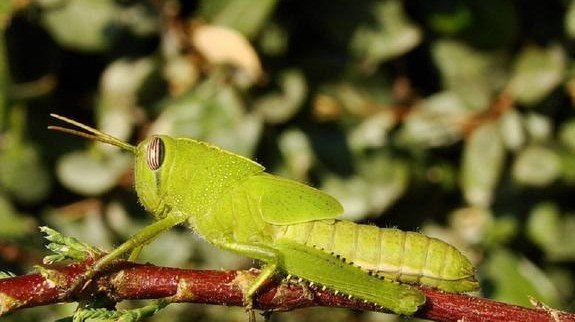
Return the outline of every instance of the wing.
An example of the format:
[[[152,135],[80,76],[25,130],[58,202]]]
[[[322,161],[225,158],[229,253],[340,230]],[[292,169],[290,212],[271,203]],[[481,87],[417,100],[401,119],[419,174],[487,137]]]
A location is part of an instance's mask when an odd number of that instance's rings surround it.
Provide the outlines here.
[[[324,219],[334,219],[343,213],[343,207],[335,198],[321,191],[303,184],[290,180],[263,173],[251,177],[241,185],[249,194],[251,199],[255,201],[261,213],[263,220],[270,224],[281,225],[293,224]]]

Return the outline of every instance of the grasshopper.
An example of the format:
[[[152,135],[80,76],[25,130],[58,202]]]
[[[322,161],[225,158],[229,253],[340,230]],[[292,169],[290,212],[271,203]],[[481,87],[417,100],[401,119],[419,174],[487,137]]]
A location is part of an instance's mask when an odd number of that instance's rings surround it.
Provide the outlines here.
[[[460,251],[443,241],[418,233],[358,224],[336,218],[343,213],[343,206],[332,196],[306,185],[266,173],[263,166],[246,158],[203,142],[187,138],[175,138],[164,135],[154,135],[134,146],[76,121],[52,113],[56,118],[75,126],[82,130],[53,126],[48,128],[117,146],[134,154],[135,189],[141,203],[156,220],[98,261],[71,289],[77,289],[114,260],[129,252],[136,255],[141,248],[159,234],[178,224],[185,223],[207,241],[222,249],[259,260],[264,263],[261,271],[244,293],[244,304],[250,309],[253,297],[266,280],[276,274],[287,274],[334,291],[372,303],[399,314],[412,315],[425,301],[425,295],[411,284],[428,286],[449,292],[467,292],[477,290],[479,285],[475,278],[473,265]]]

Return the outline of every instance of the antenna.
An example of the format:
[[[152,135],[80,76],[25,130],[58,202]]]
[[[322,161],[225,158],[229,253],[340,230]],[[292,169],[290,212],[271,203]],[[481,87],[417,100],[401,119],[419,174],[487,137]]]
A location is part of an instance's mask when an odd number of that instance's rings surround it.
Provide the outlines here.
[[[57,114],[49,114],[53,117],[80,128],[87,132],[84,132],[73,129],[57,126],[48,126],[48,129],[62,132],[86,138],[92,140],[98,141],[116,146],[129,151],[136,154],[136,147],[130,144],[108,134],[99,131],[93,128],[88,126],[81,123]]]

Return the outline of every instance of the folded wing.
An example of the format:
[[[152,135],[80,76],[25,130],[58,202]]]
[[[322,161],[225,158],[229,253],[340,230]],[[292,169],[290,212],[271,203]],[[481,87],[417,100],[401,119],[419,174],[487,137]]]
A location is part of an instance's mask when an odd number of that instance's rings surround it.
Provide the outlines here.
[[[245,182],[242,186],[256,203],[264,221],[277,225],[287,225],[325,219],[334,219],[343,213],[343,207],[336,199],[322,191],[294,181],[267,174],[261,174],[252,177]]]

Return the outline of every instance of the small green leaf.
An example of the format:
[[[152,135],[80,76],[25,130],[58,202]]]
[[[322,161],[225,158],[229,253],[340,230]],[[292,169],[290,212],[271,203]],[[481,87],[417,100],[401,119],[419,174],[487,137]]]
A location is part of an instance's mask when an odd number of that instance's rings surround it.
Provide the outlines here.
[[[568,5],[567,11],[565,15],[565,30],[567,35],[571,38],[575,38],[575,1],[571,0]]]
[[[162,112],[150,130],[150,133],[160,133],[180,137],[188,137],[208,142],[236,153],[246,156],[252,156],[262,129],[262,118],[255,113],[249,114],[245,112],[245,106],[238,93],[235,89],[217,84],[217,89],[210,84],[204,84],[195,91],[185,96],[165,102]]]
[[[575,153],[575,120],[571,119],[561,125],[559,132],[559,140],[571,153]]]
[[[495,220],[485,235],[483,243],[488,247],[493,247],[510,242],[512,242],[520,230],[518,219],[513,215],[503,215],[505,216],[496,217]]]
[[[549,203],[539,203],[530,213],[527,223],[527,232],[530,239],[545,251],[546,257],[551,261],[569,261],[575,259],[575,241],[572,237],[572,233],[575,228],[575,216],[571,213],[561,216],[558,208],[555,204]]]
[[[212,24],[229,27],[238,31],[249,37],[251,37],[261,30],[271,15],[277,3],[277,0],[213,0],[205,1],[200,1],[200,15],[202,16]]]
[[[499,123],[500,127],[501,135],[504,143],[509,150],[515,151],[522,147],[525,143],[526,139],[526,135],[522,120],[520,115],[514,108],[504,114],[501,118]]]
[[[277,24],[271,23],[264,28],[260,37],[259,38],[259,46],[257,46],[261,48],[261,53],[270,56],[280,56],[286,53],[288,49],[289,44],[288,39],[288,30]]]
[[[561,223],[559,217],[560,216],[558,208],[553,203],[541,203],[532,209],[527,222],[527,232],[530,239],[543,249],[550,249],[559,245],[559,236]]]
[[[135,109],[137,105],[138,93],[144,82],[154,70],[155,64],[153,60],[149,58],[144,58],[130,61],[123,59],[117,60],[108,65],[101,78],[99,100],[97,108],[97,126],[99,130],[123,140],[129,140],[134,124],[134,119]],[[102,149],[110,150],[115,149],[108,145],[101,145]]]
[[[472,24],[473,20],[470,8],[466,4],[460,3],[450,10],[431,12],[428,17],[430,29],[438,33],[452,36],[462,32]],[[440,10],[442,6],[438,6]]]
[[[523,104],[530,105],[534,105],[540,101],[559,85],[564,76],[564,72],[566,67],[566,59],[565,54],[561,46],[554,45],[547,48],[543,48],[534,46],[528,46],[523,49],[516,61],[513,74],[509,82],[509,91],[513,97]]]
[[[388,142],[388,134],[396,123],[396,117],[391,110],[384,110],[366,119],[352,130],[348,137],[349,144],[352,149],[359,151],[369,148],[381,148]]]
[[[324,179],[322,189],[331,194],[343,204],[345,212],[342,218],[353,220],[358,220],[363,219],[367,216],[373,216],[382,212],[393,204],[397,199],[403,195],[408,185],[410,174],[408,167],[402,160],[385,153],[379,153],[368,157],[358,157],[357,165],[358,167],[357,175],[344,178],[333,175],[328,176]]]
[[[371,11],[373,13],[375,22],[371,22],[360,26],[355,32],[351,41],[351,47],[352,53],[362,61],[365,66],[373,68],[377,64],[401,55],[411,50],[421,42],[422,35],[420,29],[410,21],[403,8],[403,2],[396,0],[376,3]]]
[[[51,185],[51,179],[48,174],[43,160],[42,160],[37,147],[24,143],[15,142],[0,152],[0,186],[22,203],[34,204],[44,199],[50,191]]]
[[[79,151],[70,153],[61,158],[57,165],[57,174],[60,182],[69,189],[83,195],[90,196],[98,195],[108,190],[117,184],[118,178],[128,170],[131,164],[131,156],[121,152],[103,155],[98,155],[85,151]]]
[[[75,0],[73,1],[58,1],[58,3],[43,3],[42,22],[45,27],[51,34],[53,38],[63,46],[78,50],[89,52],[100,52],[110,49],[114,43],[125,34],[130,34],[132,41],[136,40],[135,36],[147,36],[156,32],[157,28],[157,20],[144,5],[139,3],[124,6],[113,0]]]
[[[345,211],[342,217],[351,220],[360,220],[370,213],[369,201],[370,189],[369,184],[359,176],[355,176],[344,178],[335,175],[325,176],[321,189],[333,196],[343,205]]]
[[[35,230],[35,221],[28,217],[23,216],[17,213],[16,210],[6,197],[0,194],[0,224],[0,235],[4,239],[22,239]]]
[[[561,162],[561,180],[571,185],[575,184],[575,154],[572,152],[567,152],[563,151],[563,152],[559,154]]]
[[[9,271],[0,271],[0,279],[10,278],[13,277],[17,276],[17,275]]]
[[[68,259],[79,261],[83,261],[90,257],[97,257],[102,255],[102,251],[98,250],[98,249],[84,243],[75,238],[62,235],[62,234],[46,226],[40,227],[40,231],[47,235],[44,237],[50,242],[46,247],[55,254],[44,257],[44,264],[50,264]]]
[[[505,153],[502,141],[497,124],[493,123],[487,123],[475,129],[465,143],[463,154],[461,184],[465,198],[469,204],[473,205],[486,207],[490,206],[493,201],[494,190],[498,182],[503,166]]]
[[[551,139],[552,131],[552,120],[548,117],[544,115],[540,114],[532,113],[528,113],[524,118],[524,122],[527,132],[531,138],[535,142],[545,142]]]
[[[283,169],[279,171],[281,175],[302,182],[306,182],[308,179],[308,173],[315,160],[315,158],[309,140],[302,131],[295,129],[290,129],[282,133],[278,143],[285,163]]]
[[[89,0],[75,0],[73,1],[61,1],[59,5],[48,6],[44,8],[43,23],[57,41],[64,45],[77,49],[95,52],[102,51],[109,48],[110,44],[110,40],[104,29],[111,24],[114,18],[115,12],[118,8],[114,1],[108,0],[93,1]]]
[[[278,81],[281,91],[277,93],[271,93],[260,97],[254,104],[254,109],[263,116],[265,120],[271,123],[283,123],[295,115],[302,106],[307,94],[307,84],[304,76],[299,70],[287,70],[280,74]]]
[[[358,172],[370,185],[369,204],[371,215],[378,214],[382,212],[389,207],[398,199],[403,195],[407,188],[410,177],[410,171],[405,161],[386,153],[378,153],[373,156],[368,157],[357,163]]]
[[[488,209],[480,207],[466,207],[458,209],[450,214],[449,221],[450,225],[456,233],[464,239],[468,244],[478,244],[483,240],[487,232],[492,226],[494,221],[493,214]]]
[[[471,111],[465,107],[465,103],[454,92],[443,92],[431,96],[424,100],[411,111],[404,122],[400,134],[400,139],[410,144],[422,145],[431,147],[440,146],[447,146],[461,139],[462,131],[462,123],[471,115]]]
[[[440,72],[444,88],[457,94],[467,107],[473,110],[484,110],[488,108],[491,101],[493,93],[503,85],[504,77],[504,72],[498,65],[502,58],[496,55],[483,53],[473,49],[459,42],[440,40],[434,42],[432,49],[433,58]]]
[[[521,151],[514,161],[513,168],[513,178],[519,183],[526,186],[539,187],[544,187],[556,180],[560,173],[561,169],[561,161],[556,152],[548,148],[536,145],[532,145]]]
[[[486,272],[492,281],[495,288],[492,294],[488,294],[488,297],[497,300],[525,306],[530,306],[527,294],[535,297],[552,306],[558,306],[559,302],[559,295],[557,289],[541,269],[525,258],[517,256],[505,249],[500,249],[492,252],[486,264]]]
[[[152,303],[138,308],[127,310],[110,310],[106,308],[98,307],[83,307],[74,312],[73,321],[104,321],[127,322],[136,322],[148,317],[152,316],[165,307],[170,304],[170,300],[159,300]]]

